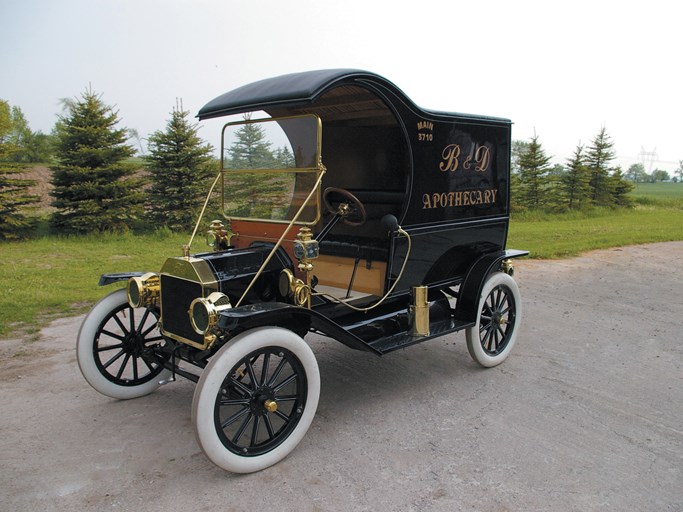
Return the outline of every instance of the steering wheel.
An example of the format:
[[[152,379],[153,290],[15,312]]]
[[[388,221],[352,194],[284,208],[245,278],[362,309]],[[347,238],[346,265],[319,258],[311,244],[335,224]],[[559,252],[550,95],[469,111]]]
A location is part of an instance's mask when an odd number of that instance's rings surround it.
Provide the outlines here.
[[[367,217],[365,207],[357,197],[347,190],[339,188],[329,187],[323,191],[322,197],[324,205],[327,211],[333,214],[340,214],[345,224],[356,227],[363,225],[366,221]],[[352,204],[353,208],[349,208],[347,204],[344,209],[344,200],[348,200]]]

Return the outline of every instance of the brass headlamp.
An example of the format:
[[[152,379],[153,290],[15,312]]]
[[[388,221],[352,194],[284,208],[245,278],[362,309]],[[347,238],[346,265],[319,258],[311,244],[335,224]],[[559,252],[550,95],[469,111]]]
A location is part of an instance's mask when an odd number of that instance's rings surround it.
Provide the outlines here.
[[[232,307],[228,296],[220,292],[214,292],[205,298],[201,297],[193,300],[188,311],[192,327],[199,334],[205,334],[216,326],[220,312]]]
[[[296,278],[291,270],[287,269],[283,269],[280,274],[278,284],[280,295],[293,299],[294,304],[298,306],[303,306],[307,305],[311,295],[311,288],[300,279]]]
[[[147,307],[159,304],[160,288],[160,278],[158,274],[149,272],[139,277],[133,277],[129,279],[127,287],[127,296],[129,305],[134,308],[141,307]]]

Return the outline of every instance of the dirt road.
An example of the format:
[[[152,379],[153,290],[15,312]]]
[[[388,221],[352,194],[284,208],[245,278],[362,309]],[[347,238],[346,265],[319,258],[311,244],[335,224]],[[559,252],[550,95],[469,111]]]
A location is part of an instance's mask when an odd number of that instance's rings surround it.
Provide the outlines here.
[[[168,385],[149,396],[131,401],[116,401],[97,394],[81,377],[75,360],[74,341],[82,318],[57,320],[34,341],[0,340],[0,511],[54,510],[58,511],[285,510],[442,510],[683,511],[683,241],[595,252],[572,260],[519,262],[516,275],[524,303],[524,320],[514,352],[503,365],[486,371],[470,360],[462,332],[378,358],[314,336],[309,340],[319,361],[322,383],[320,403],[314,423],[299,447],[284,461],[259,473],[243,476],[229,474],[212,465],[198,449],[189,416],[194,384],[183,381]]]

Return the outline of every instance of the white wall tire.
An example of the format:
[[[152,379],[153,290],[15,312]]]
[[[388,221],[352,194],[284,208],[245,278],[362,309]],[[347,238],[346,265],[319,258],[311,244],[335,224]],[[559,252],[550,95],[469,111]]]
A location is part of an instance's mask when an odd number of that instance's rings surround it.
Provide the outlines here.
[[[150,362],[141,357],[146,345],[160,342],[162,338],[156,326],[157,322],[156,313],[145,308],[133,308],[127,303],[126,289],[118,289],[103,298],[93,307],[84,320],[79,331],[77,341],[77,359],[80,370],[86,380],[95,390],[109,397],[120,399],[129,399],[147,395],[159,387],[159,381],[170,377],[171,372],[156,362]]]
[[[498,272],[489,276],[485,283],[480,296],[476,324],[466,330],[467,347],[472,358],[481,365],[485,367],[492,367],[501,363],[507,358],[515,344],[522,317],[522,307],[521,298],[517,284],[511,276],[502,272]]]
[[[269,467],[285,457],[298,445],[311,424],[317,408],[320,391],[320,380],[318,367],[314,354],[302,338],[290,331],[279,327],[261,327],[242,333],[222,347],[211,359],[204,371],[195,390],[192,407],[192,418],[198,444],[209,459],[223,469],[237,473],[250,473]]]

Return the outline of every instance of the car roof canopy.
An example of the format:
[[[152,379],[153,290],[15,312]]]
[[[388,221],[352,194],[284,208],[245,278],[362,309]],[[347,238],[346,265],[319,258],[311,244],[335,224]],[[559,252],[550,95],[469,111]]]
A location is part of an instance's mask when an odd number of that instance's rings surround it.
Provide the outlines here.
[[[386,103],[398,118],[405,108],[420,116],[431,118],[470,120],[477,120],[496,123],[509,124],[510,120],[493,117],[426,110],[416,106],[396,85],[381,76],[371,72],[355,69],[328,69],[294,73],[260,80],[237,88],[213,99],[200,109],[197,117],[201,120],[247,112],[264,111],[274,116],[298,113],[315,103],[319,98],[332,89],[343,86],[354,85],[372,91]]]

